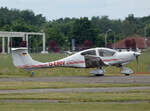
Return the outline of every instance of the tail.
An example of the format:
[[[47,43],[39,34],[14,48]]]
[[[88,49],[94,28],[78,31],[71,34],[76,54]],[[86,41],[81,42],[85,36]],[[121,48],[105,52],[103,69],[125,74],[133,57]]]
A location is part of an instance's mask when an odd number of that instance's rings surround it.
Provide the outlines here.
[[[12,48],[12,54],[13,64],[17,67],[22,68],[27,70],[31,70],[39,67],[37,66],[41,66],[40,67],[44,64],[43,63],[33,60],[29,54],[27,48]]]

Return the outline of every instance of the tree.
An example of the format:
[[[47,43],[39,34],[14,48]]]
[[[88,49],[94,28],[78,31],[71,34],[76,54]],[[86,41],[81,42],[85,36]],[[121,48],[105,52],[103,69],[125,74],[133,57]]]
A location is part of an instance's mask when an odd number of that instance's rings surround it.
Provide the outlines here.
[[[66,44],[66,40],[64,36],[58,29],[53,27],[54,28],[48,28],[46,31],[47,43],[47,45],[49,41],[52,40],[56,43],[57,46],[64,47]]]
[[[24,32],[33,32],[31,31],[35,32],[39,30],[38,29],[36,26],[31,25],[27,25],[24,20],[25,19],[19,18],[21,19],[17,19],[14,23],[13,21],[12,28],[13,31]]]
[[[91,48],[93,44],[92,45],[92,41],[88,40],[85,40],[83,44],[84,49],[86,49]]]
[[[100,47],[104,47],[105,45],[105,36],[107,36],[103,33],[104,34],[99,34],[96,39],[96,46]]]
[[[54,40],[50,40],[49,43],[49,47],[50,45],[49,50],[49,51],[58,52],[60,52],[60,49],[57,45]]]
[[[8,25],[4,25],[2,28],[3,31],[12,31],[12,27],[11,26],[7,24]]]
[[[122,25],[123,25],[122,30],[123,30],[123,34],[126,36],[131,36],[136,35],[137,29],[136,19],[133,14],[129,14],[127,18],[126,16],[126,18]]]
[[[125,20],[122,25],[123,25],[122,30],[123,30],[123,34],[125,37],[134,35],[136,33],[135,26],[135,25],[131,23],[127,20]]]
[[[146,27],[146,36],[149,37],[150,37],[150,24],[147,24]]]
[[[112,32],[108,34],[108,43],[113,43],[114,41],[114,37],[115,37],[115,41],[117,41],[129,36],[144,36],[145,34],[144,29],[147,24],[146,32],[146,36],[150,36],[150,16],[140,17],[136,17],[132,14],[130,14],[123,20],[116,19],[112,20],[107,16],[98,17],[100,16],[93,16],[90,20],[86,17],[80,18],[67,18],[69,17],[64,18],[60,18],[55,20],[49,21],[47,21],[45,17],[41,14],[36,15],[32,10],[26,10],[10,9],[6,7],[1,7],[0,10],[0,30],[3,31],[9,31],[30,32],[45,32],[46,34],[47,40],[46,42],[48,46],[50,40],[53,40],[59,48],[60,46],[67,49],[71,46],[71,40],[72,38],[76,39],[77,46],[78,45],[83,46],[83,44],[90,44],[86,41],[91,41],[92,45],[91,47],[101,46],[104,47],[105,43],[105,36],[106,32],[108,29],[112,29],[115,34],[115,35]],[[33,47],[36,42],[33,38],[29,39],[32,41]],[[38,44],[38,46],[42,46],[42,42],[43,41],[39,40],[40,44]],[[18,42],[19,40],[15,40],[14,42]]]
[[[98,35],[98,31],[93,25],[91,21],[87,19],[89,18],[85,17],[84,18],[76,19],[73,25],[72,32],[71,31],[72,37],[72,38],[76,39],[76,43],[78,44],[82,44],[85,40],[89,40],[92,41],[93,45],[95,43],[97,35]]]

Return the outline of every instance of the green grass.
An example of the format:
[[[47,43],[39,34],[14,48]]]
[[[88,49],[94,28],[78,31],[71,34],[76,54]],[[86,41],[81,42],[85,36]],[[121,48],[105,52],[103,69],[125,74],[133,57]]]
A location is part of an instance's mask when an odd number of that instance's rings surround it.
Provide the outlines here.
[[[150,103],[144,103],[143,101],[148,101],[150,102],[150,90],[131,90],[133,91],[121,92],[114,92],[116,93],[111,92],[87,93],[42,93],[26,94],[28,93],[22,94],[0,94],[0,100],[12,99],[12,100],[16,99],[21,100],[39,100],[43,99],[50,100],[57,100],[68,101],[68,103],[12,103],[0,103],[0,110],[3,111],[27,111],[25,110],[32,111],[149,111],[150,109]],[[109,83],[107,84],[101,83],[103,84],[97,83],[92,84],[82,83],[78,83],[56,82],[0,82],[0,89],[26,89],[49,88],[67,88],[98,87],[122,87],[145,86],[149,86],[149,84],[113,84]],[[31,72],[27,72],[23,70],[14,67],[12,63],[11,55],[4,55],[0,54],[0,77],[29,77],[31,76]],[[93,69],[84,69],[64,68],[54,68],[50,69],[47,69],[35,71],[35,77],[50,76],[89,76],[89,72]],[[150,55],[150,51],[148,51],[141,55],[141,56],[139,60],[139,64],[138,69],[137,69],[135,61],[131,62],[128,66],[138,73],[143,74],[150,74],[150,61],[149,59]],[[62,58],[67,56],[68,55],[60,54],[31,54],[32,57],[37,60],[44,62],[50,61]],[[120,69],[119,68],[109,67],[106,74],[112,74],[116,75],[120,73]],[[127,103],[131,101],[140,101],[141,103]],[[119,103],[108,103],[110,102],[121,102]],[[104,103],[99,103],[99,102],[103,102]]]
[[[35,75],[36,77],[49,76],[88,76],[90,75],[89,72],[94,69],[89,69],[71,68],[49,68],[51,69],[47,69],[39,70],[35,71]],[[13,66],[12,61],[11,55],[4,54],[0,54],[0,77],[27,77],[31,76],[31,72],[27,72],[21,69],[19,69]],[[150,58],[150,50],[148,50],[148,51],[142,54],[139,58],[139,64],[137,68],[136,60],[127,65],[130,68],[134,70],[135,74],[150,74],[150,61],[149,56]],[[31,54],[32,57],[37,60],[43,62],[51,61],[60,59],[67,56],[68,55],[62,54]],[[116,75],[120,74],[120,68],[112,67],[108,67],[106,70],[106,74],[110,75],[111,74]]]
[[[73,104],[65,103],[67,104],[61,103],[62,104],[52,103],[0,103],[1,111],[149,111],[150,108],[150,104],[149,103],[135,104],[106,104],[108,103],[104,104],[98,104],[100,103],[94,104],[93,103],[87,104],[81,104],[83,103],[77,104]]]
[[[104,83],[90,83],[92,84],[85,83],[81,83],[65,82],[0,82],[0,90],[8,90],[15,89],[13,90],[24,89],[35,89],[50,88],[57,88],[55,89],[62,88],[89,88],[104,87],[135,87],[150,86],[150,84],[138,84],[134,83],[130,84],[120,84]]]
[[[138,101],[150,101],[150,90],[145,90],[141,91],[137,90],[132,90],[134,91],[122,92],[102,92],[90,93],[86,92],[82,93],[32,93],[34,94],[30,93],[16,94],[0,94],[0,99],[3,100],[9,99],[18,100],[16,99],[23,100],[55,100],[60,100],[72,102],[121,102]]]
[[[142,90],[144,91],[136,90],[132,90],[134,91],[122,92],[115,93],[111,92],[107,92],[103,93],[104,92],[98,93],[42,93],[26,94],[28,93],[22,94],[0,94],[0,100],[57,100],[61,102],[57,103],[4,103],[0,103],[1,110],[4,111],[9,111],[7,110],[16,111],[26,111],[24,110],[33,111],[50,111],[48,110],[55,111],[101,111],[149,111],[150,107],[150,90]],[[146,103],[143,101],[147,101]],[[135,103],[138,102],[140,103]]]

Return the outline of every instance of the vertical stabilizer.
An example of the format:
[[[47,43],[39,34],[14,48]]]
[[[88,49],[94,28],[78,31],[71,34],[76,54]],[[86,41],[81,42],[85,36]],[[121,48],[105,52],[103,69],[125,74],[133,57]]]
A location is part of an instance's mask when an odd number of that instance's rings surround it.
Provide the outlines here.
[[[27,48],[12,48],[12,52],[13,64],[17,67],[24,68],[25,69],[29,68],[34,65],[43,64],[40,62],[36,61],[32,59],[28,52]]]

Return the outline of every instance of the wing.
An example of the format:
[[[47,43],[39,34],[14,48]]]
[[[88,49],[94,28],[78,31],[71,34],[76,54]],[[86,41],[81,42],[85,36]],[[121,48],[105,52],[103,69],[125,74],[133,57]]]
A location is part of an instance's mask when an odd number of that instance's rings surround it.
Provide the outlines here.
[[[105,65],[105,64],[100,57],[95,56],[91,55],[87,55],[83,56],[85,57],[85,64],[87,68],[101,67]]]

